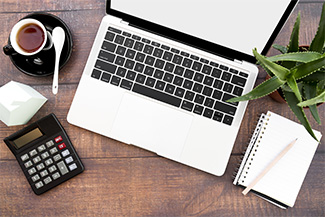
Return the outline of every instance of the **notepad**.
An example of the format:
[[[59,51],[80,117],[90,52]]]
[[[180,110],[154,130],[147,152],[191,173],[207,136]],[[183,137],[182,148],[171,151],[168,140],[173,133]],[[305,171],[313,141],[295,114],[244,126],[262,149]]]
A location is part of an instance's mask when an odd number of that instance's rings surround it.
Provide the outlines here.
[[[305,128],[300,124],[269,111],[266,115],[262,114],[259,120],[249,143],[233,183],[240,186],[247,187],[279,154],[287,145],[297,138],[299,138],[294,145],[260,181],[253,187],[252,191],[259,196],[282,208],[293,207],[307,172],[317,148],[319,142],[309,135]],[[314,129],[314,133],[320,142],[322,134]]]

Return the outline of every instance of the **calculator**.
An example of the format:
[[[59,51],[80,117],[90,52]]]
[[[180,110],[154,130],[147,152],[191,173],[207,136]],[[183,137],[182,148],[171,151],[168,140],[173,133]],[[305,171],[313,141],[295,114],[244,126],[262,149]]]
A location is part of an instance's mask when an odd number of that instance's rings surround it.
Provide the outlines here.
[[[4,139],[4,141],[15,156],[29,183],[35,194],[39,195],[45,192],[84,171],[84,167],[70,140],[64,129],[54,114],[51,114],[43,118]]]

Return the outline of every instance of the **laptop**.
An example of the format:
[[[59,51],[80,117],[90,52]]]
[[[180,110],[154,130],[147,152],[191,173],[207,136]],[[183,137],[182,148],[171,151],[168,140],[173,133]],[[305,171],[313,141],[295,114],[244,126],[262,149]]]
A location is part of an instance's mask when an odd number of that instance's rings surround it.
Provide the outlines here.
[[[161,0],[107,0],[106,5],[106,15],[102,20],[67,117],[69,123],[119,141],[146,149],[158,155],[217,176],[224,174],[231,152],[247,106],[247,102],[231,103],[225,102],[230,98],[242,95],[250,91],[253,87],[258,74],[258,70],[251,50],[256,47],[264,56],[298,2],[289,0],[227,1]]]

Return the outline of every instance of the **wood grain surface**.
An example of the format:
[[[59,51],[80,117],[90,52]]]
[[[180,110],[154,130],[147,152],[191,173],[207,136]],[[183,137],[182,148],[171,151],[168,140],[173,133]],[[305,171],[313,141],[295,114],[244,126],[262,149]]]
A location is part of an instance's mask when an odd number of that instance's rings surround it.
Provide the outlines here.
[[[0,5],[0,45],[5,45],[12,27],[21,18],[33,12],[44,11],[54,14],[64,20],[71,29],[74,42],[73,51],[70,61],[60,72],[58,96],[54,96],[51,91],[52,77],[37,78],[28,76],[17,70],[6,55],[0,53],[0,87],[12,80],[30,85],[46,97],[48,101],[30,121],[31,123],[50,113],[55,113],[66,130],[85,166],[85,172],[38,197],[32,191],[13,155],[4,143],[0,142],[0,216],[325,216],[325,144],[322,138],[294,207],[283,210],[251,194],[244,197],[241,193],[242,189],[232,184],[232,175],[255,127],[255,122],[260,114],[269,110],[293,120],[297,120],[286,104],[280,104],[267,97],[249,102],[225,175],[217,177],[158,156],[154,153],[107,138],[66,123],[66,117],[91,48],[92,43],[102,18],[105,14],[105,0],[67,0],[63,1],[45,0],[1,0]],[[288,43],[292,27],[299,10],[301,15],[300,44],[309,44],[315,34],[320,16],[322,1],[305,0],[300,2],[274,43],[284,45]],[[8,127],[0,121],[0,141],[24,126]],[[313,127],[325,135],[325,127],[316,124],[308,110],[307,115]],[[256,85],[262,82],[267,74],[261,69]],[[325,122],[325,106],[321,105],[319,109],[322,122]],[[267,55],[277,54],[272,48]]]

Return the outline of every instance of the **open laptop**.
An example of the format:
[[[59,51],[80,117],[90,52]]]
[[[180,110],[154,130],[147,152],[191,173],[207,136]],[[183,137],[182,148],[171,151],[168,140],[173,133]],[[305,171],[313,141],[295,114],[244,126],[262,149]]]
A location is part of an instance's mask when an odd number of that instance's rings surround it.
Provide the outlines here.
[[[143,148],[162,156],[218,176],[224,173],[248,102],[226,103],[227,99],[247,93],[253,88],[258,72],[251,50],[256,47],[259,52],[265,55],[298,1],[282,0],[226,1],[163,0],[107,0],[107,14],[102,20],[85,68],[67,117],[69,123],[117,140]]]

